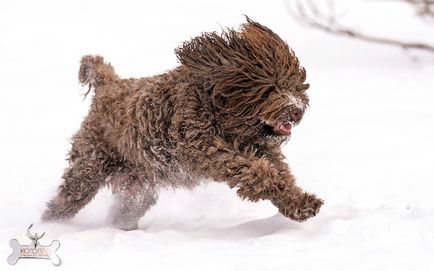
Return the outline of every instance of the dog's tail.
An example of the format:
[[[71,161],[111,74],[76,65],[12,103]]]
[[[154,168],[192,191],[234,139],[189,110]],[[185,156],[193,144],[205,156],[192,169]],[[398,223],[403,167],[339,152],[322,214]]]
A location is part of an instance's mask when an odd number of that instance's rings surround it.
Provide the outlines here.
[[[89,92],[92,87],[95,89],[99,86],[115,82],[121,79],[115,72],[113,68],[110,63],[105,63],[104,58],[100,56],[87,55],[82,57],[80,64],[79,75],[79,79],[80,83],[84,86],[89,84]]]

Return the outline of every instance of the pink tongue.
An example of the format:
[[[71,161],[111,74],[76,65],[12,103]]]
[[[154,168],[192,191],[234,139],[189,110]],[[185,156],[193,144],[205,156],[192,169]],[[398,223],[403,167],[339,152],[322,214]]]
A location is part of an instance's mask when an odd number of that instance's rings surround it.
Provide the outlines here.
[[[291,123],[285,123],[287,124],[283,124],[279,125],[280,130],[281,130],[286,133],[292,132],[291,131],[292,127]]]

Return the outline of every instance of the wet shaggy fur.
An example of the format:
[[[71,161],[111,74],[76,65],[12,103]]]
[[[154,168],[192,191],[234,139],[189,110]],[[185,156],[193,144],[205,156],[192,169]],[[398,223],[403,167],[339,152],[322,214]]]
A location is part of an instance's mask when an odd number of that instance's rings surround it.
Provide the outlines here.
[[[269,29],[247,18],[247,22],[238,30],[228,29],[221,34],[205,33],[181,45],[175,52],[181,64],[176,68],[163,74],[145,78],[121,79],[110,65],[99,56],[83,56],[79,72],[79,81],[95,91],[89,113],[78,132],[73,136],[69,158],[70,166],[66,170],[56,196],[48,203],[48,207],[42,216],[42,220],[61,220],[72,217],[93,198],[101,187],[110,185],[117,200],[111,215],[114,226],[127,230],[136,229],[139,218],[157,202],[158,190],[162,187],[195,187],[203,178],[226,183],[237,190],[238,196],[252,201],[270,200],[284,216],[297,221],[303,221],[317,214],[323,202],[297,186],[280,148],[290,137],[291,128],[300,121],[308,102],[306,91],[309,85],[304,83],[306,74],[294,53],[282,39]]]

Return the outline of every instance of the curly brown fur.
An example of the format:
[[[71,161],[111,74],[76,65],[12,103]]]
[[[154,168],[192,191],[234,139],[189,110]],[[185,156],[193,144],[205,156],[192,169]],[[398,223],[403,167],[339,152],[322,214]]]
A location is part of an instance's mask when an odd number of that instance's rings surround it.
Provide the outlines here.
[[[298,187],[280,149],[281,144],[289,139],[292,127],[300,121],[308,103],[308,98],[305,92],[310,85],[304,83],[306,74],[294,53],[282,39],[269,29],[247,18],[239,32],[229,28],[223,34],[205,33],[183,44],[175,50],[181,65],[170,72],[152,77],[136,79],[121,79],[110,64],[105,63],[101,56],[86,56],[82,58],[79,74],[80,83],[96,90],[89,113],[83,122],[79,131],[73,138],[72,149],[69,155],[70,166],[65,173],[57,194],[48,204],[48,209],[41,215],[44,220],[59,220],[72,217],[94,197],[100,187],[110,184],[119,203],[113,208],[113,222],[118,228],[135,229],[139,218],[156,202],[159,187],[195,187],[203,178],[226,183],[237,190],[238,196],[252,201],[270,200],[282,214],[297,221],[303,221],[317,214],[322,204],[321,200]]]

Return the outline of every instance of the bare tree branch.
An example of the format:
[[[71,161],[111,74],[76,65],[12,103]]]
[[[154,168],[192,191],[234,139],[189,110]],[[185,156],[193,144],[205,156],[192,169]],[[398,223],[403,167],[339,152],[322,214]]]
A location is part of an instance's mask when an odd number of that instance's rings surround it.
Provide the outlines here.
[[[419,15],[426,17],[434,17],[434,0],[400,0],[408,3],[414,7]]]
[[[338,23],[335,12],[333,0],[327,0],[328,11],[326,12],[319,8],[313,0],[295,0],[295,9],[290,10],[292,16],[302,23],[311,27],[336,35],[349,37],[364,41],[387,45],[390,45],[400,47],[404,49],[412,49],[423,50],[434,53],[434,45],[421,42],[410,42],[394,39],[369,35],[342,25]],[[434,16],[434,0],[400,0],[410,3],[416,7],[417,11],[420,16]]]

